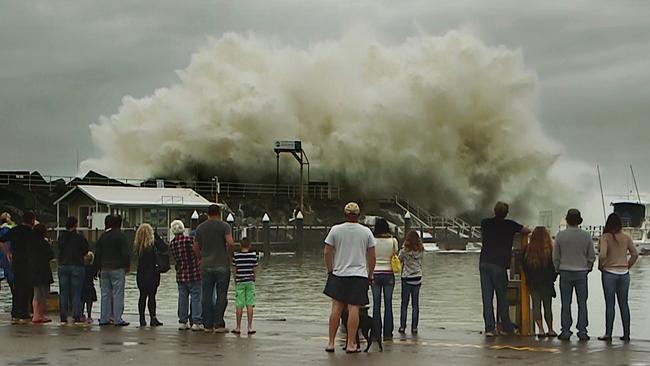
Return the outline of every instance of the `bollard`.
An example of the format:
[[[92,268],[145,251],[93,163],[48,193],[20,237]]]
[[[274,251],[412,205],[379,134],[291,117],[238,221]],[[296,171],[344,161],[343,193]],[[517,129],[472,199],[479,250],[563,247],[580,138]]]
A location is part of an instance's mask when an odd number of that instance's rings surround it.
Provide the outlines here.
[[[271,255],[270,234],[270,219],[267,213],[265,213],[262,219],[262,226],[263,246],[264,260],[269,260]]]
[[[190,228],[190,232],[192,232],[193,233],[196,229],[199,217],[198,211],[194,210],[191,216]]]
[[[234,226],[235,220],[235,219],[231,212],[229,213],[226,219],[226,221],[231,227],[231,231],[233,238],[234,241],[238,241],[239,239],[236,234],[235,225]]]
[[[410,212],[407,211],[405,215],[404,216],[404,238],[406,238],[406,236],[411,229],[411,216]]]
[[[303,253],[304,239],[304,217],[302,212],[298,211],[295,221],[295,236],[296,254],[301,257]]]

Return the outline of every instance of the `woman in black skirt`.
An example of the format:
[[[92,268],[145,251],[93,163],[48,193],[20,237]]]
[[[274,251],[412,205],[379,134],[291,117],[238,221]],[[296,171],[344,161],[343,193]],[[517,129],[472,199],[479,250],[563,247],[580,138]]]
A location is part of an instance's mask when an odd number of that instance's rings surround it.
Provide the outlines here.
[[[155,327],[163,325],[156,317],[156,302],[155,298],[158,287],[160,283],[160,274],[157,268],[156,261],[156,256],[154,248],[154,234],[151,225],[145,223],[140,226],[136,232],[134,244],[134,249],[138,260],[137,277],[137,285],[140,292],[138,306],[141,327],[146,326],[145,315],[145,306],[148,307],[150,318],[150,325]]]

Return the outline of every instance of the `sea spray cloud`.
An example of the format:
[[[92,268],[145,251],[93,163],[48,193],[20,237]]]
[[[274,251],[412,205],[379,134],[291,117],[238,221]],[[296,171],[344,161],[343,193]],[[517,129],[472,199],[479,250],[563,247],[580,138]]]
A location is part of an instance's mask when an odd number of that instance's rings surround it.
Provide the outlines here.
[[[483,213],[498,199],[509,200],[529,215],[551,207],[564,196],[564,187],[548,174],[556,166],[560,148],[543,134],[535,114],[537,81],[535,74],[525,68],[521,53],[501,47],[489,47],[471,35],[461,32],[451,32],[442,36],[420,35],[390,46],[364,33],[350,33],[337,40],[315,43],[305,48],[294,47],[256,35],[227,34],[211,41],[193,55],[189,67],[178,72],[179,84],[157,90],[150,96],[139,99],[124,97],[118,112],[91,125],[92,137],[102,156],[83,162],[83,169],[94,169],[116,176],[137,177],[160,176],[193,176],[198,171],[233,179],[260,180],[275,175],[275,156],[272,151],[273,140],[300,138],[312,164],[312,175],[341,184],[367,197],[388,197],[398,192],[442,213]]]

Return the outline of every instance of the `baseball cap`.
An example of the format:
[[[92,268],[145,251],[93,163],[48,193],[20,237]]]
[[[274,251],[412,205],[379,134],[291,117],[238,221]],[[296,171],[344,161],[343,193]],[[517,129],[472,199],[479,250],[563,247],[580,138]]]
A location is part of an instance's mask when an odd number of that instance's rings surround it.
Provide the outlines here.
[[[349,214],[358,215],[360,214],[360,209],[358,204],[354,202],[350,202],[346,204],[344,210],[345,214]]]

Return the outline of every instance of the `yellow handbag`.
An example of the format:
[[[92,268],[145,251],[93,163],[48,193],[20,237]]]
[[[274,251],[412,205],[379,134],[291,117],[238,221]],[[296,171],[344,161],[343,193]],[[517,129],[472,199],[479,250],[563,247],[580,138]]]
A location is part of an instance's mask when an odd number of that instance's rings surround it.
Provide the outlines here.
[[[396,246],[397,241],[394,237],[393,239],[393,253],[391,257],[391,266],[394,273],[401,273],[402,269],[402,264],[398,256],[397,251],[397,244]]]

